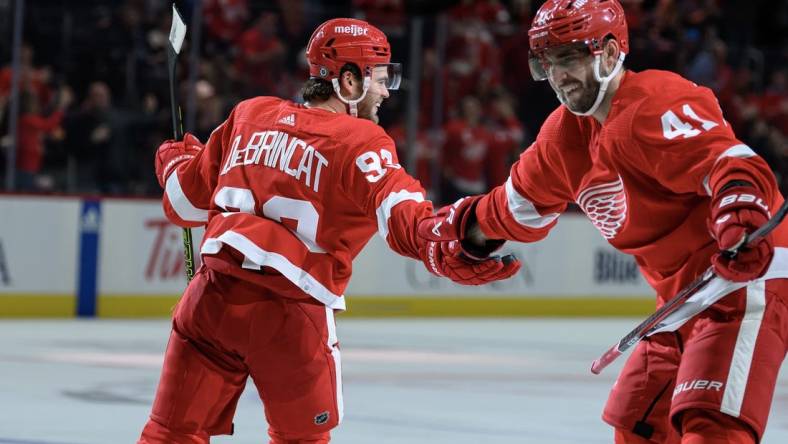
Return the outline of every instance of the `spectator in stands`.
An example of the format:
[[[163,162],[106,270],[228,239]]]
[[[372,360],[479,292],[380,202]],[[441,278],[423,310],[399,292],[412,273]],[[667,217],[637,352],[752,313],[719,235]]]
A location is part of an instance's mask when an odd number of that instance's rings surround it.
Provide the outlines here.
[[[781,131],[784,135],[788,134],[788,68],[783,67],[774,71],[771,75],[769,83],[760,99],[759,106],[762,114],[767,121]]]
[[[49,81],[51,76],[51,70],[49,66],[38,67],[34,66],[34,52],[32,47],[27,43],[23,43],[20,49],[20,70],[19,87],[20,91],[29,93],[38,102],[38,106],[42,108],[48,106],[52,96],[52,91],[49,85]],[[0,69],[0,97],[4,97],[9,98],[12,80],[12,68],[10,64]]]
[[[111,94],[108,86],[102,82],[92,82],[89,87],[86,97],[81,104],[80,108],[68,116],[65,123],[66,136],[65,145],[71,157],[75,160],[77,177],[76,184],[77,191],[90,193],[99,191],[99,185],[105,175],[103,171],[107,165],[107,154],[110,150],[110,145],[113,134],[113,128],[111,104]]]
[[[247,0],[205,0],[203,7],[203,14],[205,23],[207,42],[212,45],[224,49],[228,48],[231,43],[235,41],[243,30],[246,21],[249,15]]]
[[[252,26],[240,36],[237,43],[239,51],[235,65],[241,80],[250,87],[248,94],[261,95],[278,93],[276,86],[277,81],[284,71],[285,46],[276,34],[280,22],[278,14],[264,11],[256,20]]]
[[[443,191],[440,196],[445,203],[452,202],[464,196],[483,193],[489,189],[485,176],[485,168],[491,136],[488,130],[482,125],[482,103],[476,96],[468,95],[461,100],[461,118],[449,121],[444,128],[446,137],[442,149]]]
[[[44,136],[55,133],[60,127],[63,116],[63,112],[72,102],[73,95],[69,88],[65,87],[60,90],[58,99],[57,110],[44,118],[41,112],[37,97],[29,90],[24,91],[20,97],[20,115],[17,127],[16,180],[16,191],[36,191],[42,188],[37,181],[37,176],[40,172],[44,153]]]
[[[487,30],[482,21],[475,18],[452,19],[449,27],[450,37],[447,44],[446,61],[448,73],[446,89],[448,102],[447,106],[451,109],[457,106],[455,100],[473,94],[481,96],[494,87],[500,84],[501,78],[501,65],[500,52],[496,46],[491,33]]]
[[[529,87],[533,86],[533,82],[522,81],[530,77],[530,70],[528,64],[528,58],[522,56],[522,49],[528,46],[528,37],[527,32],[532,21],[531,0],[514,0],[512,4],[513,13],[511,33],[503,36],[499,36],[498,41],[502,59],[506,61],[506,65],[502,73],[503,83],[506,88],[518,97],[522,95]]]
[[[516,160],[524,143],[524,128],[516,117],[512,96],[502,88],[495,91],[490,102],[490,110],[486,113],[489,117],[486,126],[489,132],[491,141],[488,145],[487,155],[485,161],[485,173],[487,185],[487,189],[503,184],[509,176],[509,169]]]
[[[726,62],[727,52],[727,48],[724,42],[712,34],[702,45],[702,48],[698,51],[690,61],[686,73],[687,78],[701,85],[711,88],[715,93],[721,91],[731,80],[733,73],[731,69]]]
[[[428,199],[433,200],[436,198],[429,193],[433,189],[432,178],[433,163],[437,154],[439,143],[433,139],[425,129],[418,129],[414,141],[413,146],[408,146],[406,128],[404,119],[400,118],[392,125],[387,128],[387,132],[394,141],[397,148],[397,154],[401,164],[405,166],[410,175],[417,179],[428,192]],[[412,152],[415,157],[415,161],[413,165],[410,164],[410,157]]]

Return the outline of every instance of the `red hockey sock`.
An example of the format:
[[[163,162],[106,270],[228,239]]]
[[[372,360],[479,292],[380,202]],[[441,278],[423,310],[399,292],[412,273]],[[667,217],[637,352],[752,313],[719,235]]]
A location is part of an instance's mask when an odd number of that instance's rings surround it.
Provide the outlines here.
[[[614,440],[615,444],[653,444],[656,442],[645,438],[631,431],[617,428],[615,430]],[[679,438],[672,430],[664,441],[660,441],[660,444],[679,444]]]
[[[615,444],[651,444],[651,441],[648,440],[628,430],[616,428],[615,431],[614,440]]]
[[[745,423],[733,417],[717,411],[701,409],[690,409],[683,413],[681,420],[682,428],[682,444],[755,444],[756,440],[752,429]]]
[[[138,444],[209,444],[209,436],[205,433],[192,434],[180,432],[171,429],[164,425],[157,422],[150,418],[144,428]]]
[[[298,437],[298,438],[291,436],[269,429],[269,435],[271,438],[269,444],[328,444],[330,440],[330,433],[328,432],[307,436]]]

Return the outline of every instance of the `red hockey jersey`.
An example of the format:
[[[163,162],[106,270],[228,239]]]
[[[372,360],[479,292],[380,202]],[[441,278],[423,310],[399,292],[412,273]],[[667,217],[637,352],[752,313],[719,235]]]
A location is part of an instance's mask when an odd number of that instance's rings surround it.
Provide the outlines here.
[[[216,254],[227,244],[244,256],[242,267],[250,270],[273,269],[293,285],[292,292],[305,293],[333,308],[345,309],[343,294],[350,277],[352,260],[377,231],[393,250],[403,255],[418,258],[417,220],[432,214],[432,204],[424,199],[424,189],[399,166],[394,144],[381,127],[370,121],[301,105],[274,97],[259,97],[239,103],[225,122],[212,133],[203,151],[192,160],[183,164],[167,179],[163,202],[165,213],[172,222],[181,226],[207,225],[201,250],[202,255]]]
[[[477,209],[480,227],[488,237],[532,242],[545,237],[568,204],[576,202],[612,246],[634,256],[644,276],[664,302],[707,268],[717,247],[707,228],[710,195],[730,180],[747,180],[763,190],[772,210],[776,210],[783,200],[769,166],[750,148],[737,139],[728,125],[712,92],[669,72],[652,70],[640,73],[626,72],[614,97],[608,117],[603,125],[591,117],[575,116],[562,105],[548,117],[535,141],[512,167],[509,179],[482,199]],[[786,225],[775,230],[776,246],[788,246]]]

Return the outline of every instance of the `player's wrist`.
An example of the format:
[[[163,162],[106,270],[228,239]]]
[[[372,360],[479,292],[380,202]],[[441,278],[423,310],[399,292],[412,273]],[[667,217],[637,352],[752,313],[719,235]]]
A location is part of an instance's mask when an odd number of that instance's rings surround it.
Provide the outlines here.
[[[482,231],[475,217],[475,211],[473,211],[465,228],[463,236],[460,240],[460,245],[465,255],[474,260],[481,260],[488,257],[503,246],[506,240],[488,238]]]

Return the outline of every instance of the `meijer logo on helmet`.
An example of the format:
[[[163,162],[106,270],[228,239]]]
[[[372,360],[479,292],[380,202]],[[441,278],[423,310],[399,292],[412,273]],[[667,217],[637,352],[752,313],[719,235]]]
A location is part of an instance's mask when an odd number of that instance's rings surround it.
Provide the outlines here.
[[[334,26],[334,32],[340,34],[350,34],[354,36],[367,35],[369,28],[353,24],[348,26]]]

